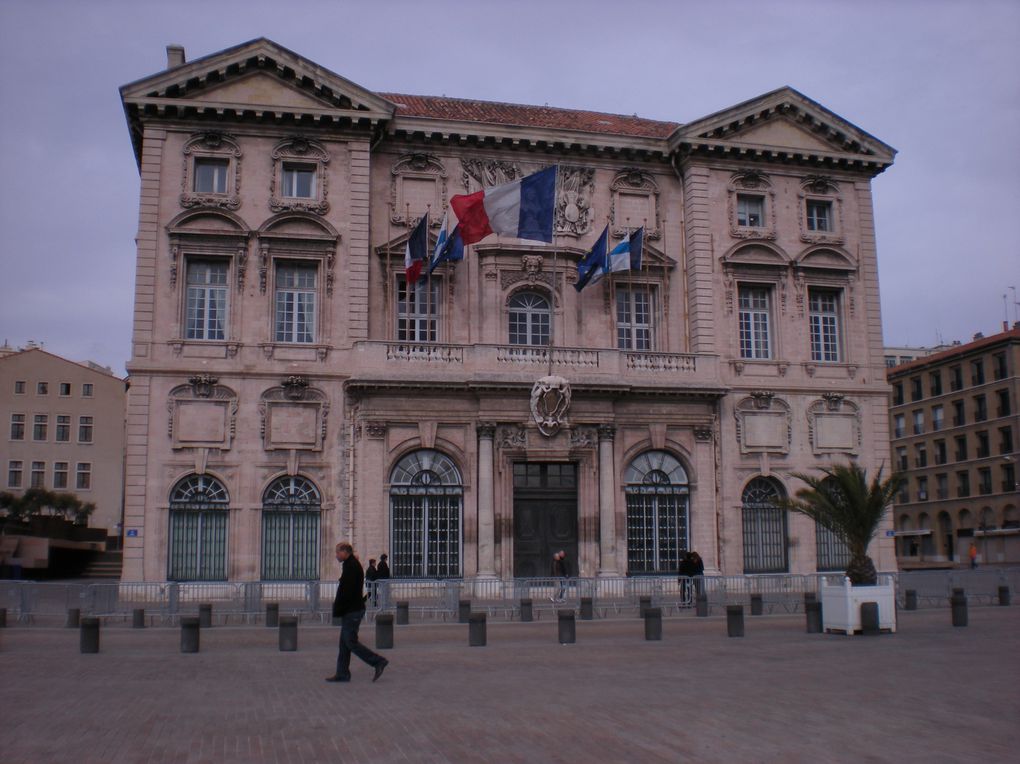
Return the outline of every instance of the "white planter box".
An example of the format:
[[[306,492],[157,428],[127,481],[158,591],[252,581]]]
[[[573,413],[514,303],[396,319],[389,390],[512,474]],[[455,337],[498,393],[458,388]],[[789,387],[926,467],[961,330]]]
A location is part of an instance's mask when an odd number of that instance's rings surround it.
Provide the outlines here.
[[[848,578],[843,578],[840,584],[831,584],[823,579],[820,583],[819,593],[822,606],[823,628],[826,632],[836,631],[851,635],[862,630],[860,610],[863,602],[874,602],[878,603],[880,629],[896,632],[895,578],[888,574],[879,574],[877,586],[852,586]]]

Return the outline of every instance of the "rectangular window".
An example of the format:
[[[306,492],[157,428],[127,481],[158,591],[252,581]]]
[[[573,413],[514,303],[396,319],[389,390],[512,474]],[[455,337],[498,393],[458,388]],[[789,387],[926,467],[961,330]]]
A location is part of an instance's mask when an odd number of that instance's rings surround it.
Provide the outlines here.
[[[967,440],[965,435],[961,435],[954,438],[955,446],[955,461],[959,462],[967,460]]]
[[[806,205],[807,225],[808,231],[825,232],[832,231],[832,203],[829,201],[813,200],[807,200]]]
[[[7,485],[11,488],[20,488],[22,485],[23,461],[10,460],[8,466],[8,478]]]
[[[38,415],[34,415],[33,426],[33,440],[38,441],[46,441],[48,436],[48,415]]]
[[[223,340],[226,336],[227,306],[227,287],[228,267],[226,263],[221,261],[196,261],[187,262],[186,323],[185,337],[189,339],[204,340]]]
[[[944,409],[942,405],[932,406],[932,429],[935,431],[942,430],[944,423]]]
[[[934,460],[936,465],[946,464],[947,460],[947,448],[945,440],[942,439],[934,441]]]
[[[48,382],[37,382],[37,395],[42,396],[48,395]]]
[[[928,496],[927,488],[928,482],[927,477],[923,476],[917,478],[917,497],[919,501],[928,501]]]
[[[953,418],[952,422],[953,426],[962,426],[965,422],[965,416],[964,403],[962,400],[952,401],[953,411]]]
[[[893,385],[893,405],[897,406],[904,404],[904,388],[902,382],[898,382]]]
[[[912,412],[913,424],[913,434],[924,434],[924,414],[923,410],[916,410]]]
[[[921,400],[923,396],[922,381],[920,377],[915,377],[910,380],[911,384],[911,401],[917,401]]]
[[[316,185],[316,165],[285,163],[282,168],[282,193],[284,197],[299,198],[315,198],[317,194]]]
[[[655,341],[653,320],[654,304],[654,293],[647,287],[616,287],[617,347],[622,350],[645,351],[653,350]]]
[[[78,443],[93,443],[93,416],[79,416],[79,422]]]
[[[437,325],[437,320],[440,310],[440,283],[438,279],[420,280],[408,289],[406,280],[403,276],[398,278],[397,293],[397,340],[415,342],[438,342]]]
[[[1005,427],[999,428],[1000,439],[999,450],[1000,455],[1010,454],[1013,449],[1012,426],[1007,426]]]
[[[941,500],[949,498],[948,481],[948,475],[945,473],[935,474],[936,488],[936,498]]]
[[[68,462],[54,462],[53,471],[53,489],[66,489],[68,484]]]
[[[989,495],[992,491],[992,480],[991,469],[986,467],[978,469],[979,485],[979,493],[982,495]]]
[[[194,162],[194,192],[199,193],[206,193],[225,194],[227,190],[227,175],[229,168],[229,160],[225,159],[203,158],[196,158]]]
[[[971,362],[972,372],[972,384],[977,385],[984,384],[985,381],[983,363],[983,359],[976,359]]]
[[[58,415],[57,418],[55,437],[55,442],[69,442],[70,436],[71,416],[67,415]]]
[[[1013,464],[1005,464],[1000,466],[1002,479],[1001,488],[1002,492],[1012,492],[1018,489],[1017,488],[1015,477],[1015,469]]]
[[[316,335],[316,297],[317,265],[281,264],[277,266],[276,283],[275,341],[290,343],[314,343]]]
[[[16,380],[14,384],[14,394],[25,394],[26,390],[26,382],[23,380]]]
[[[997,416],[1002,417],[1011,415],[1011,409],[1009,391],[1007,390],[1000,390],[995,393],[998,401]]]
[[[896,414],[894,417],[894,438],[901,438],[905,436],[905,416],[902,414]]]
[[[11,440],[24,440],[25,432],[26,415],[22,414],[11,414],[10,437]]]
[[[30,488],[43,488],[45,484],[45,462],[39,461],[34,461],[31,463],[30,484]]]
[[[771,289],[767,287],[753,286],[740,286],[739,291],[739,329],[741,357],[749,359],[768,359],[772,357],[771,338],[771,308]]]
[[[895,449],[896,461],[896,469],[901,472],[906,471],[908,467],[907,451],[906,447],[898,447]]]
[[[82,397],[93,397],[93,383],[83,383],[82,388]]]
[[[840,362],[839,292],[833,290],[809,289],[809,313],[811,344],[811,357],[813,361],[830,362]]]
[[[965,471],[957,472],[957,497],[961,498],[970,496],[969,472]]]
[[[927,450],[925,444],[919,444],[915,446],[915,467],[919,468],[923,468],[927,466]]]
[[[957,391],[961,390],[963,385],[962,378],[962,368],[959,366],[950,367],[950,391]]]
[[[76,488],[79,490],[87,490],[91,489],[92,466],[91,463],[77,463],[76,484]]]
[[[986,421],[988,415],[986,397],[985,395],[979,395],[974,397],[974,403],[975,413],[974,418],[976,422]]]
[[[976,444],[976,458],[984,458],[988,457],[990,453],[989,440],[989,436],[987,431],[980,431],[976,433],[977,446]]]
[[[1007,374],[1007,361],[1005,353],[998,353],[993,356],[994,373],[993,371],[995,381],[996,380],[1006,379]]]
[[[943,391],[942,386],[942,382],[941,371],[930,372],[929,381],[930,394],[932,397],[941,395]]]
[[[59,395],[62,397],[67,397],[71,395],[71,383],[61,382],[59,385]]]
[[[764,197],[756,195],[744,194],[737,194],[737,222],[738,226],[749,227],[764,227]]]

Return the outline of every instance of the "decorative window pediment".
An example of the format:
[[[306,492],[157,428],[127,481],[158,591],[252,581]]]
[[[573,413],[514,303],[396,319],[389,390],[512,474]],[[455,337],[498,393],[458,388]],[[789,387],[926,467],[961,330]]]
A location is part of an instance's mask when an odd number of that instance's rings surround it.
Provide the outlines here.
[[[298,137],[284,140],[276,145],[271,152],[272,170],[269,207],[275,212],[298,211],[324,215],[329,211],[328,194],[328,176],[327,169],[331,158],[322,143]]]
[[[658,185],[650,174],[637,169],[629,169],[617,174],[610,186],[611,196],[610,217],[613,236],[621,237],[644,224],[646,239],[658,239],[661,235],[660,191]]]
[[[858,455],[862,442],[860,409],[857,404],[838,393],[824,393],[821,398],[810,405],[807,411],[809,437],[814,454],[839,454]]]
[[[170,275],[170,287],[176,286],[179,271],[184,257],[223,257],[231,260],[236,274],[236,284],[238,292],[243,289],[246,272],[250,232],[242,220],[234,214],[221,209],[203,208],[185,212],[175,218],[167,226]]]
[[[183,165],[180,203],[182,207],[191,208],[202,206],[236,210],[241,206],[240,193],[242,151],[232,135],[216,132],[204,132],[192,136],[185,144],[183,152]]]
[[[842,197],[837,183],[829,177],[812,175],[803,178],[798,196],[800,235],[801,241],[817,244],[842,244],[845,240],[843,229]]]
[[[785,454],[789,453],[792,440],[792,415],[790,406],[785,400],[775,397],[774,393],[767,391],[755,391],[738,403],[735,410],[737,440],[742,454],[770,453]]]
[[[322,390],[310,386],[306,377],[292,376],[283,380],[280,386],[270,388],[263,393],[259,404],[260,430],[263,440],[263,446],[266,451],[281,450],[304,450],[318,452],[322,450],[327,431],[327,423],[330,406],[328,397]]]
[[[447,173],[441,162],[434,155],[422,153],[406,154],[399,158],[391,170],[390,199],[390,220],[395,225],[408,225],[412,222],[416,222],[431,209],[430,227],[440,227],[442,220],[442,215],[447,205]]]
[[[222,450],[230,450],[236,429],[236,418],[238,407],[238,395],[231,389],[218,383],[218,378],[207,375],[194,375],[187,383],[173,388],[168,397],[168,436],[172,439],[172,449],[195,448],[214,448]]]
[[[767,175],[756,170],[743,170],[732,175],[727,191],[728,215],[731,236],[744,239],[753,238],[772,240],[776,239],[775,193],[770,180]]]

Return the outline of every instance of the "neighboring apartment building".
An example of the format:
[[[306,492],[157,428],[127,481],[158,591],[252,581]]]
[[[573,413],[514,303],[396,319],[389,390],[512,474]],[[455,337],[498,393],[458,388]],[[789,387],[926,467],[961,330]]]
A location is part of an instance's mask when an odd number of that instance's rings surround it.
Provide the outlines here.
[[[16,352],[0,353],[0,420],[5,430],[0,437],[0,490],[19,494],[33,487],[74,494],[84,501],[95,503],[96,508],[89,521],[89,527],[105,528],[110,536],[117,536],[123,505],[125,381],[98,366],[75,363],[35,347]]]
[[[971,542],[975,543],[981,560],[989,562],[1020,562],[1020,511],[1018,507],[1017,460],[1020,431],[1018,369],[1020,365],[1020,325],[1012,329],[940,352],[888,370],[892,391],[890,419],[894,468],[909,478],[894,508],[898,543],[898,556],[901,566],[950,561],[965,563]]]
[[[685,124],[609,114],[448,98],[373,93],[268,40],[258,39],[188,63],[181,48],[169,46],[167,70],[121,88],[141,185],[127,457],[124,580],[303,580],[334,576],[333,543],[348,537],[366,558],[387,550],[397,577],[506,577],[548,575],[551,552],[565,548],[581,576],[674,575],[683,550],[698,550],[711,573],[811,572],[842,568],[844,551],[808,519],[774,510],[770,500],[799,488],[792,474],[851,458],[872,470],[888,460],[888,421],[870,180],[892,164],[894,149],[788,87]],[[404,282],[404,253],[411,227],[429,210],[433,241],[451,196],[521,178],[554,163],[559,167],[553,245],[491,236],[417,285]],[[643,269],[575,291],[576,265],[609,221],[613,244],[643,223],[646,243]],[[895,569],[892,540],[881,537],[872,551],[880,570]]]

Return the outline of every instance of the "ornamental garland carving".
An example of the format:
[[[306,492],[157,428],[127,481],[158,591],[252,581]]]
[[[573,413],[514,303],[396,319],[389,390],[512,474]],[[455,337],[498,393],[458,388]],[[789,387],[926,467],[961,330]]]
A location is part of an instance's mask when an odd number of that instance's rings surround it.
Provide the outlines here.
[[[426,210],[409,209],[405,189],[406,181],[426,181],[432,183],[438,191],[431,205],[432,216],[430,220],[430,227],[437,228],[442,224],[442,214],[447,208],[447,174],[444,166],[434,155],[422,153],[414,153],[401,156],[391,169],[390,196],[390,221],[397,225],[409,226],[419,220]]]
[[[497,446],[502,449],[506,449],[519,450],[527,448],[527,432],[524,426],[520,425],[503,425],[498,428],[497,433]]]
[[[470,191],[472,179],[479,188],[486,188],[522,178],[522,172],[518,164],[503,160],[481,159],[461,159],[462,173],[462,181],[465,191]]]
[[[582,236],[590,231],[594,214],[591,206],[595,189],[595,171],[591,168],[572,167],[560,165],[558,172],[558,191],[555,208],[554,227],[556,233],[574,236]]]
[[[627,235],[630,231],[645,225],[645,239],[658,239],[661,235],[660,191],[658,185],[651,175],[635,168],[622,171],[615,176],[610,186],[611,197],[610,208],[611,232],[614,236],[621,237]],[[627,220],[622,208],[621,198],[625,195],[636,196],[644,196],[651,208],[651,217],[647,220]]]
[[[569,435],[569,446],[573,449],[591,449],[596,447],[598,439],[598,434],[596,428],[588,426],[589,427],[576,427],[571,429]]]
[[[239,191],[241,180],[242,150],[232,135],[218,132],[204,132],[193,135],[186,143],[183,152],[183,165],[180,200],[181,207],[190,208],[201,206],[237,210],[241,204]],[[196,158],[226,159],[228,164],[225,193],[203,193],[194,191],[194,163]]]
[[[733,238],[742,239],[751,239],[776,240],[776,209],[775,194],[768,176],[756,170],[741,170],[731,176],[727,194],[728,213],[730,224],[730,233]],[[763,199],[763,218],[761,226],[740,226],[737,222],[737,195],[742,192],[754,192]]]
[[[321,143],[300,137],[296,137],[280,141],[271,152],[271,178],[269,207],[275,212],[290,211],[303,211],[324,216],[329,210],[328,195],[328,178],[327,167],[330,161],[329,153]],[[282,173],[284,162],[289,160],[316,166],[316,197],[309,199],[285,197],[276,193],[282,184]]]
[[[270,388],[262,394],[258,407],[260,422],[260,432],[265,450],[300,450],[321,451],[327,434],[327,425],[330,406],[328,396],[321,390],[311,386],[306,378],[298,376],[284,378],[280,386]]]
[[[191,376],[187,383],[174,387],[167,396],[168,423],[167,428],[168,437],[173,441],[172,448],[177,449],[191,447],[209,447],[228,450],[236,433],[236,417],[238,409],[238,395],[231,389],[218,383],[218,378],[205,374]]]
[[[736,423],[736,434],[741,454],[771,453],[784,455],[789,453],[792,442],[792,413],[789,403],[767,391],[755,391],[740,401],[733,410]]]

